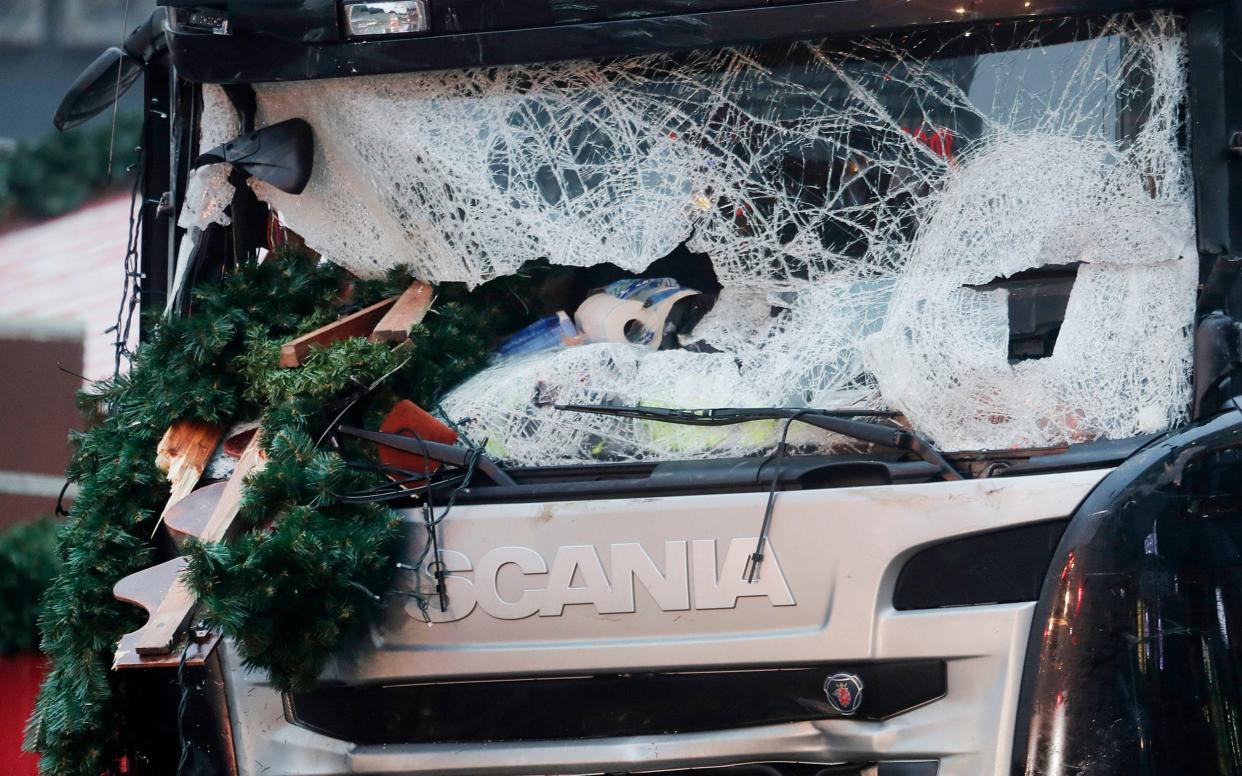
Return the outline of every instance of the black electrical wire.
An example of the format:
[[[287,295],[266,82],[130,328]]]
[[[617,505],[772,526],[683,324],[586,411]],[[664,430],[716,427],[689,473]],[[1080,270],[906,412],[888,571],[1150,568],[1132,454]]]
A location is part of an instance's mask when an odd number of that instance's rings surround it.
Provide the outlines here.
[[[372,488],[352,491],[347,495],[354,496],[361,496],[390,490],[395,487],[425,482],[426,478],[410,470],[398,467],[361,461],[345,461],[350,468],[374,471],[391,477],[395,476],[400,478]]]
[[[423,495],[423,525],[428,536],[421,553],[413,565],[398,563],[398,567],[415,573],[415,589],[401,594],[414,597],[426,619],[427,604],[421,593],[421,574],[424,568],[431,572],[436,582],[435,589],[440,612],[448,612],[447,590],[440,546],[439,526],[452,510],[461,491],[469,487],[483,454],[483,446],[469,445],[465,454],[463,472],[435,479],[431,467],[432,456],[425,440],[416,432],[411,429],[409,434],[421,452],[423,470],[421,478],[416,472],[383,464],[349,462],[351,467],[380,471],[401,478],[384,485],[334,496],[344,502],[353,503],[397,501]],[[435,513],[435,491],[447,487],[453,487],[443,511],[438,517]],[[325,436],[335,430],[343,412],[326,431]]]
[[[422,510],[424,526],[428,537],[416,568],[421,568],[429,550],[432,554],[432,560],[428,567],[435,580],[435,591],[440,611],[444,613],[448,611],[447,590],[444,578],[444,570],[440,555],[438,521],[434,520],[434,493],[429,486],[425,492],[425,498]],[[430,467],[430,456],[424,438],[411,428],[410,433],[422,450],[422,457],[424,472],[423,482],[430,482],[432,474]]]
[[[357,504],[362,503],[385,503],[408,500],[419,495],[435,490],[441,490],[447,487],[458,485],[463,479],[461,475],[457,475],[412,488],[400,488],[368,494],[339,496],[338,498],[341,503]]]
[[[429,541],[425,542],[421,553],[412,566],[407,567],[415,573],[415,590],[410,593],[416,600],[425,618],[427,605],[420,592],[421,572],[425,564],[436,580],[436,592],[439,599],[441,613],[447,611],[447,593],[444,581],[444,572],[438,540],[438,527],[447,517],[452,510],[460,492],[468,488],[477,468],[477,463],[482,454],[482,447],[472,447],[466,461],[465,471],[449,496],[442,513],[436,517],[430,489],[423,510],[424,524],[429,536]],[[427,557],[431,552],[435,553],[431,562],[427,563]]]
[[[184,673],[192,639],[192,635],[183,648],[178,664],[176,679],[177,684],[181,692],[176,714],[176,725],[179,744],[179,758],[175,776],[181,776],[189,758],[190,744],[185,734],[184,722],[190,699],[190,689],[185,680]],[[198,607],[197,601],[191,609],[187,622],[193,623]]]
[[[417,566],[421,567],[429,548],[432,553],[432,561],[428,566],[435,580],[435,591],[439,607],[441,613],[447,612],[448,606],[446,585],[444,581],[444,571],[440,556],[438,525],[434,520],[434,495],[432,490],[428,487],[422,510],[423,520],[428,539],[424,544],[423,553]],[[431,478],[430,459],[425,440],[411,428],[410,433],[421,448],[424,473],[424,480],[429,482]]]
[[[70,516],[70,511],[64,508],[64,502],[65,496],[72,482],[71,480],[67,479],[61,489],[56,501],[54,512],[56,516],[66,518]]]
[[[122,74],[124,69],[118,62],[117,69],[117,74],[112,103],[111,129],[109,139],[109,149],[106,172],[106,181],[110,184],[112,180],[112,172],[119,106],[122,87]],[[129,0],[125,0],[122,18],[121,31],[118,45],[123,51],[128,29]]]
[[[79,373],[73,371],[63,366],[61,363],[57,362],[55,365],[58,371],[63,373],[80,379],[85,383],[90,383],[94,381]]]
[[[478,462],[484,453],[482,447],[471,447],[468,455],[462,481],[451,493],[444,510],[436,521],[436,525],[444,520],[455,505],[459,493],[468,488],[473,477],[476,472]]]
[[[343,494],[333,493],[334,498],[346,503],[386,502],[414,498],[433,489],[441,489],[459,483],[464,475],[456,474],[431,479],[406,469],[361,461],[346,461],[351,468],[372,470],[400,478],[373,488],[349,492]]]
[[[793,413],[786,421],[775,454],[774,469],[765,508],[764,516],[754,553],[749,557],[743,573],[748,583],[752,583],[758,578],[759,568],[763,560],[774,512],[774,507],[787,445],[787,439],[790,428],[800,415],[811,414],[815,410],[806,410]]]
[[[189,697],[189,689],[184,680],[184,670],[188,653],[188,644],[183,651],[178,665],[177,680],[181,693],[177,708],[177,731],[179,743],[179,758],[176,772],[177,776],[181,775],[188,760],[190,747],[184,731],[184,719],[188,709]]]
[[[143,208],[137,207],[141,197],[141,184],[145,167],[146,151],[140,147],[134,185],[131,195],[126,252],[124,260],[125,280],[114,325],[107,329],[105,333],[115,333],[114,346],[115,353],[114,366],[114,377],[120,374],[122,360],[130,359],[132,355],[127,346],[130,338],[134,316],[140,302],[142,274],[139,265],[139,230],[142,222]]]
[[[327,426],[316,442],[317,447],[322,444],[324,440],[336,431],[345,415],[364,398],[387,379],[410,363],[412,357],[406,359],[389,371],[379,377],[368,385],[364,385],[355,378],[351,378],[360,389],[349,396],[338,413]]]
[[[425,545],[420,565],[425,558],[429,546],[433,551],[432,561],[428,565],[436,581],[436,590],[442,613],[447,612],[447,596],[443,564],[440,558],[440,550],[438,540],[439,526],[452,510],[461,491],[468,487],[475,472],[478,461],[482,454],[482,448],[472,447],[467,457],[465,471],[461,481],[452,491],[440,517],[435,517],[431,490],[428,490],[423,510],[425,524],[429,533],[431,541],[429,545]]]

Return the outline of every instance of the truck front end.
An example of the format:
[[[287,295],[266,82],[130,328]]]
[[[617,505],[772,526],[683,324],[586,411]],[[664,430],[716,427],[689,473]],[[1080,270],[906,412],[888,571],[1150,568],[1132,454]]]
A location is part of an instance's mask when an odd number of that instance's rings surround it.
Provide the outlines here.
[[[341,653],[314,685],[285,693],[223,642],[198,702],[225,722],[218,768],[241,774],[710,774],[926,776],[1229,773],[1241,768],[1239,626],[1238,441],[1242,417],[1230,387],[1240,343],[1232,318],[1236,187],[1239,3],[885,2],[486,3],[439,0],[275,3],[169,0],[164,48],[147,54],[147,93],[168,115],[149,124],[145,185],[142,280],[171,311],[215,249],[239,261],[263,247],[272,223],[362,277],[404,264],[420,281],[478,286],[542,261],[562,272],[551,303],[612,334],[590,343],[497,360],[444,396],[438,409],[500,469],[403,503],[410,536],[382,619],[361,648]],[[313,168],[300,192],[194,162],[236,136],[297,119],[314,134]],[[581,294],[626,277],[669,278],[705,299],[694,320],[643,335],[649,304],[620,321],[590,321]],[[701,423],[708,408],[768,408],[749,423]],[[889,438],[867,437],[828,416],[884,428]]]

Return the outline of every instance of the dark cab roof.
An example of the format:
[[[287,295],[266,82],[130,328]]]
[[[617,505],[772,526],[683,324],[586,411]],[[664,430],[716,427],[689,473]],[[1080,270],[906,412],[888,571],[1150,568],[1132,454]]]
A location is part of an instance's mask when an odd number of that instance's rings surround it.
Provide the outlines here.
[[[196,82],[233,83],[304,79],[605,57],[776,40],[850,35],[913,28],[1067,16],[1084,16],[1184,5],[1176,0],[825,0],[574,0],[427,0],[429,29],[425,34],[348,39],[342,27],[341,0],[159,0],[170,9],[169,43],[179,76]]]

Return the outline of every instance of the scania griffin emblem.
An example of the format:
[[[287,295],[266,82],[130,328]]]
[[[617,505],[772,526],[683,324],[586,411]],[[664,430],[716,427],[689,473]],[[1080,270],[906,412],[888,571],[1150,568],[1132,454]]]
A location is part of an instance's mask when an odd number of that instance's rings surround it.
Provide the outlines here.
[[[852,673],[838,673],[828,677],[824,684],[824,690],[828,701],[832,708],[843,715],[849,716],[855,713],[861,705],[864,685],[860,677]]]

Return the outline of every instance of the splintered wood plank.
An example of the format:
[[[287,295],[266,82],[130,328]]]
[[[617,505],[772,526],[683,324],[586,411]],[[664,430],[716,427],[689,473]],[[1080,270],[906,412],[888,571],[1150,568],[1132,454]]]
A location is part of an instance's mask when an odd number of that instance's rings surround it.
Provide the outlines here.
[[[240,508],[244,487],[244,480],[247,475],[259,469],[264,463],[260,449],[261,433],[256,432],[239,459],[232,475],[222,490],[211,514],[198,537],[202,542],[215,542],[224,539]]]
[[[312,346],[325,346],[343,339],[368,336],[389,309],[395,304],[397,297],[391,297],[288,342],[283,345],[281,351],[280,366],[287,368],[298,367],[303,363]]]
[[[370,336],[372,342],[401,342],[407,339],[411,327],[422,321],[431,304],[433,293],[432,287],[421,281],[414,281],[398,298],[393,306],[378,323]]]
[[[118,644],[114,667],[132,667],[166,664],[162,660],[173,652],[179,633],[187,623],[196,599],[185,582],[183,575],[187,561],[183,556],[123,578],[113,587],[114,597],[143,607],[151,614],[148,623],[138,630],[124,636]],[[260,434],[256,433],[241,456],[230,479],[218,492],[218,497],[206,521],[199,519],[198,539],[205,542],[218,541],[225,537],[239,510],[246,476],[263,465],[260,447]],[[186,649],[199,649],[203,660],[213,644],[191,644]]]
[[[156,466],[173,481],[180,472],[197,468],[200,473],[214,449],[222,433],[218,426],[200,421],[183,419],[173,422],[166,431],[157,447]]]
[[[188,620],[196,598],[179,575],[172,585],[164,599],[159,603],[148,624],[141,629],[135,642],[135,650],[139,655],[166,654],[171,653],[178,634]]]
[[[114,669],[164,667],[179,666],[183,650],[186,664],[191,666],[203,664],[221,638],[216,633],[200,641],[179,639],[179,632],[192,611],[193,597],[189,597],[189,606],[185,605],[188,591],[182,578],[186,565],[186,558],[179,557],[128,576],[117,582],[113,588],[114,596],[119,600],[134,604],[148,612],[149,622],[138,630],[124,635],[118,643],[113,664]]]
[[[198,482],[223,433],[222,429],[214,425],[194,420],[178,420],[170,426],[157,447],[156,465],[166,474],[171,485],[169,498],[155,527],[156,531],[171,508],[191,493]]]
[[[124,636],[119,643],[114,663],[122,662],[129,656],[167,655],[172,652],[179,632],[189,618],[195,599],[182,578],[188,561],[183,557],[178,557],[126,577],[116,583],[113,589],[114,597],[139,606],[148,612],[149,620],[143,627]]]

